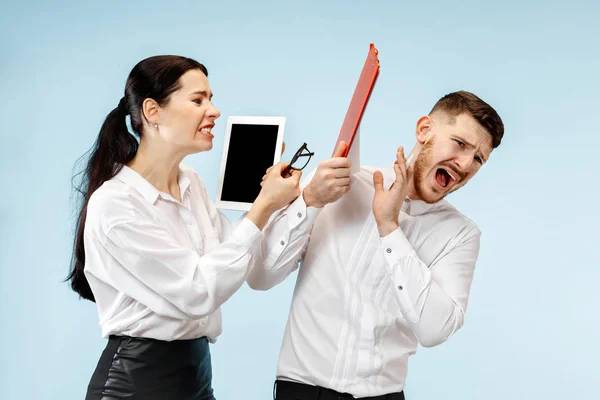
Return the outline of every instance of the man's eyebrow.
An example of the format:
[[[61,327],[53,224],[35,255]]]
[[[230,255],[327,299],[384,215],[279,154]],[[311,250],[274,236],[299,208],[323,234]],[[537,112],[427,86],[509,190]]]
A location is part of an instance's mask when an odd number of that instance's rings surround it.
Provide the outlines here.
[[[464,143],[467,146],[471,148],[472,148],[476,147],[471,143],[469,142],[460,135],[456,135],[457,139],[458,139]]]

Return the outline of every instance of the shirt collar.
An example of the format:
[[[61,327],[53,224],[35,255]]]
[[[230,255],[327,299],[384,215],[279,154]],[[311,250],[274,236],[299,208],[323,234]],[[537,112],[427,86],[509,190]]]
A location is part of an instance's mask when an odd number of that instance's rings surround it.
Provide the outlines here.
[[[125,165],[124,164],[115,178],[132,187],[138,191],[150,204],[154,204],[159,196],[168,200],[175,200],[173,197],[166,193],[161,192],[138,173],[132,169]],[[180,167],[179,172],[179,183],[182,200],[184,195],[189,187],[191,182],[189,178],[185,173]]]
[[[408,203],[401,208],[408,214],[411,215],[421,215],[425,213],[433,207],[437,203],[429,204],[421,200],[410,199],[408,195],[404,201]],[[396,179],[396,175],[392,163],[392,165],[383,169],[382,172],[384,179],[384,186],[385,190],[389,190]]]

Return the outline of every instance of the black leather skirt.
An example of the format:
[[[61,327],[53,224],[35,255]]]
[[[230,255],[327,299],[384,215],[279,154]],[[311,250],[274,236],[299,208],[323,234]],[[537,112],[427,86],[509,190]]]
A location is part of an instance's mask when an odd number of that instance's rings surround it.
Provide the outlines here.
[[[120,336],[111,336],[102,354],[88,387],[86,400],[114,400],[119,399],[136,400],[140,399],[149,400],[214,400],[212,383],[212,372],[209,346],[206,338],[202,338],[190,340],[162,341],[151,339]]]

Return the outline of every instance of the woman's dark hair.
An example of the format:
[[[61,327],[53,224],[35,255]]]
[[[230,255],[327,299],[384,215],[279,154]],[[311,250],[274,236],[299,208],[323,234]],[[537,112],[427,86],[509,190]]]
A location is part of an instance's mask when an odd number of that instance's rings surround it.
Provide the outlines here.
[[[168,103],[170,95],[180,88],[179,78],[188,70],[199,69],[208,77],[207,68],[193,59],[177,56],[165,55],[147,58],[138,63],[129,74],[126,84],[124,97],[119,101],[118,106],[107,115],[95,143],[82,159],[89,155],[85,168],[73,178],[82,175],[79,185],[74,184],[80,196],[80,200],[70,272],[66,280],[70,281],[72,289],[82,297],[91,301],[95,301],[93,294],[84,274],[85,257],[84,240],[84,230],[88,202],[91,196],[103,183],[116,175],[122,167],[133,159],[138,149],[138,141],[127,129],[126,116],[130,114],[130,123],[134,134],[141,138],[143,131],[143,117],[142,104],[147,97],[154,100],[163,107]]]

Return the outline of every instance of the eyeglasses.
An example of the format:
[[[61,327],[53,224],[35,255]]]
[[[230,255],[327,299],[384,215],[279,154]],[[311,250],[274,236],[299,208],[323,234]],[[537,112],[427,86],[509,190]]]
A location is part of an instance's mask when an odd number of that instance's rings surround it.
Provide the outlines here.
[[[282,176],[286,176],[291,175],[291,169],[298,170],[303,170],[308,164],[310,160],[314,153],[309,151],[305,142],[291,159],[290,163],[283,172]]]

